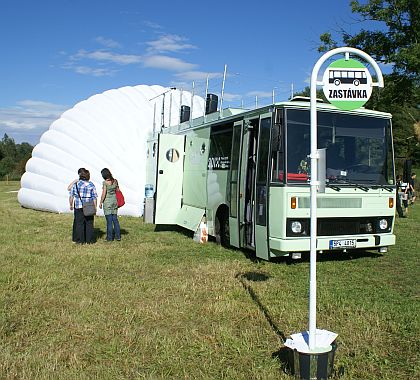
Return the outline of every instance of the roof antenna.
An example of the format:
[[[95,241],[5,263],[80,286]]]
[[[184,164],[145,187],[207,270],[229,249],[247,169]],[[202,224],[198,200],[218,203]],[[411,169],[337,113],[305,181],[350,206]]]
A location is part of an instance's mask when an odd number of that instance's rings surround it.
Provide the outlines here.
[[[221,95],[220,110],[220,118],[223,118],[223,103],[224,89],[226,76],[227,66],[225,63],[224,67],[224,71],[222,85]]]

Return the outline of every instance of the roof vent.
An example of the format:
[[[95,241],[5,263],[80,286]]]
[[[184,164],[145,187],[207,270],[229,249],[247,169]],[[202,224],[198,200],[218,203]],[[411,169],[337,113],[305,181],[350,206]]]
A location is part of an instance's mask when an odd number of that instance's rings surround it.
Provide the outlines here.
[[[310,97],[300,96],[295,96],[290,100],[293,101],[310,102]],[[316,101],[319,103],[323,103],[324,101],[324,100],[320,98],[316,98]]]

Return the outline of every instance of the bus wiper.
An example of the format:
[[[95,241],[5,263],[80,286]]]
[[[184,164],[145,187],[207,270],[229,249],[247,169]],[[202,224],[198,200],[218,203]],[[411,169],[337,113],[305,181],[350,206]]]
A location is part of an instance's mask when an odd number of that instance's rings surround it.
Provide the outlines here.
[[[384,189],[390,192],[393,192],[394,190],[394,188],[390,186],[382,185],[372,185],[371,188],[373,189],[377,189],[379,188]]]
[[[338,178],[334,179],[335,184],[336,183],[340,183],[348,185],[353,186],[366,192],[370,191],[369,190],[369,188],[365,186],[355,183],[353,183],[348,180],[344,178]]]
[[[326,186],[338,192],[342,190],[341,189],[339,186],[332,185],[328,183],[326,183]]]

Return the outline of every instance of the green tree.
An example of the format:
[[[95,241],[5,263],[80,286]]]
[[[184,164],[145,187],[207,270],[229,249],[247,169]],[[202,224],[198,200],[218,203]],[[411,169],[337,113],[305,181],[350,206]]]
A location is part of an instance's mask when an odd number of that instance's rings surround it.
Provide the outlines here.
[[[374,21],[379,22],[385,27],[378,30],[370,30],[362,29],[358,33],[353,35],[343,30],[341,32],[341,38],[345,45],[358,48],[366,52],[370,55],[378,62],[392,65],[394,73],[411,78],[418,83],[420,79],[420,16],[420,0],[369,0],[366,4],[361,4],[357,1],[350,1],[352,12],[360,15],[360,21]],[[337,46],[330,33],[323,33],[320,38],[322,43],[318,51],[325,51]]]
[[[310,86],[306,86],[303,90],[295,93],[294,94],[293,96],[296,97],[300,96],[303,97],[310,97]],[[326,98],[323,92],[323,90],[319,89],[316,90],[316,95],[317,99],[321,99],[326,102],[327,102]]]
[[[16,164],[16,163],[13,158],[9,157],[4,157],[0,162],[0,178],[2,178],[6,176],[7,175],[11,176],[15,168]]]
[[[0,144],[0,151],[1,151],[4,158],[9,157],[13,158],[11,159],[16,159],[17,154],[16,145],[14,139],[9,137],[6,133],[4,136],[1,141]]]
[[[25,142],[20,144],[15,144],[14,138],[10,138],[6,133],[0,142],[0,179],[6,176],[6,175],[13,179],[19,179],[25,170],[26,163],[31,156],[33,146]]]
[[[375,21],[378,28],[374,30],[361,29],[358,33],[352,34],[341,29],[339,37],[343,45],[357,48],[366,52],[378,62],[392,66],[392,73],[384,76],[385,87],[379,91],[376,91],[365,107],[393,113],[393,120],[396,152],[396,156],[408,156],[419,161],[420,153],[420,137],[416,130],[420,117],[420,0],[370,0],[362,4],[358,1],[350,1],[352,12],[358,15],[360,21]],[[321,43],[319,49],[320,53],[339,46],[336,40],[330,32],[320,35]],[[414,141],[410,141],[414,135]]]

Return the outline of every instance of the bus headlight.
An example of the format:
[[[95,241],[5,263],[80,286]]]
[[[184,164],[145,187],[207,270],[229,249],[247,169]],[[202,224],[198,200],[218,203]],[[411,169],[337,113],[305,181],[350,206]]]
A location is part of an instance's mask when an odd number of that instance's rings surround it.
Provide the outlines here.
[[[293,221],[291,224],[291,229],[294,234],[300,234],[302,231],[302,226],[301,222],[297,221]]]
[[[303,218],[301,219],[290,219],[288,218],[286,223],[286,236],[290,237],[294,237],[307,236],[309,233],[309,220]]]
[[[380,230],[384,230],[388,229],[388,220],[386,219],[380,219],[378,225]]]

